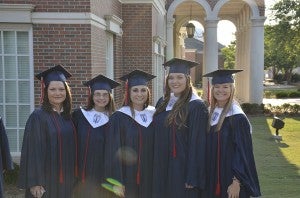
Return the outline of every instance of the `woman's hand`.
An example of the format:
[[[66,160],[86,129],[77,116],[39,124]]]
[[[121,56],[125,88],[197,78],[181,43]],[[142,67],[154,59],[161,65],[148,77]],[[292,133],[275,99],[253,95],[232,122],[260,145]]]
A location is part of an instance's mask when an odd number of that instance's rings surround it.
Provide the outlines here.
[[[46,191],[45,190],[43,187],[44,186],[34,186],[30,188],[30,191],[33,196],[33,197],[37,198],[41,198]]]
[[[233,179],[233,180],[232,184],[228,187],[227,191],[228,195],[228,198],[239,198],[240,187],[240,183],[237,179]]]

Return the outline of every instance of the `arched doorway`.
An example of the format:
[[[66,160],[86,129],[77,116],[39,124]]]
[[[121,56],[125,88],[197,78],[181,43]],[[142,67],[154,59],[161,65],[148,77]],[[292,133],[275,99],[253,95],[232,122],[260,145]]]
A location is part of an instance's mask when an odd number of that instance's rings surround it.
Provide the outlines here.
[[[218,55],[217,28],[219,20],[229,20],[235,24],[236,28],[236,40],[237,46],[235,68],[245,70],[236,76],[237,98],[243,103],[256,103],[261,104],[263,97],[263,85],[264,51],[264,23],[265,19],[264,14],[264,1],[259,3],[254,0],[221,0],[216,3],[204,0],[173,0],[167,7],[167,27],[166,36],[167,40],[166,59],[168,60],[174,57],[185,58],[182,54],[182,45],[180,28],[191,19],[200,22],[204,27],[204,39],[203,62],[203,74],[215,70],[219,67]],[[203,81],[204,93],[207,93],[207,81]],[[193,11],[190,13],[191,7]]]

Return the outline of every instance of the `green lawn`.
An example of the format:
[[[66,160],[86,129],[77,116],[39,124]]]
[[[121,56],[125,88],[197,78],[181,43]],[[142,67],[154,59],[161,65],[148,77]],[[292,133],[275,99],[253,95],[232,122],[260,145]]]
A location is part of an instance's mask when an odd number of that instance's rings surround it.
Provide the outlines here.
[[[276,130],[271,125],[274,118],[267,118],[263,116],[258,117],[249,117],[253,127],[253,140],[255,159],[261,187],[262,197],[267,198],[293,198],[300,197],[300,118],[284,118],[285,125],[283,129],[279,130],[279,134],[282,135],[282,141],[275,141],[272,137]]]

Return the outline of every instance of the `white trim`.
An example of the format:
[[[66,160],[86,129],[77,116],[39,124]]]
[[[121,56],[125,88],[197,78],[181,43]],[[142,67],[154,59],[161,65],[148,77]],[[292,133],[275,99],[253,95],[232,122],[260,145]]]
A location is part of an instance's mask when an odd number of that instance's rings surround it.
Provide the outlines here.
[[[114,15],[105,15],[104,17],[106,21],[106,25],[107,31],[108,31],[119,36],[122,36],[123,32],[122,28],[121,27],[121,26],[123,22],[123,20],[118,17]]]
[[[102,29],[106,29],[106,23],[104,19],[90,13],[72,13],[52,12],[36,12],[32,13],[32,23],[37,24],[91,24]]]
[[[167,17],[167,21],[172,19],[176,9],[181,3],[185,2],[185,0],[174,0],[171,4],[168,9]],[[211,17],[212,13],[211,8],[207,1],[205,0],[193,0],[193,1],[198,3],[199,4],[204,8],[205,12],[206,15],[208,19],[213,18]]]
[[[29,11],[31,12],[34,8],[35,6],[31,4],[0,4],[0,11],[12,11],[10,12],[19,11]]]
[[[242,0],[245,2],[249,5],[250,9],[252,11],[252,15],[255,19],[256,18],[260,16],[259,13],[258,5],[256,4],[255,0]],[[220,10],[224,4],[230,1],[231,0],[222,0],[218,1],[213,10],[212,16],[214,17],[212,18],[217,18],[218,14]]]
[[[30,23],[31,21],[31,13],[34,8],[34,5],[28,4],[0,4],[0,22],[3,23]]]
[[[165,0],[119,0],[120,3],[125,4],[153,4],[154,7],[163,15],[165,15],[166,12],[165,7]]]

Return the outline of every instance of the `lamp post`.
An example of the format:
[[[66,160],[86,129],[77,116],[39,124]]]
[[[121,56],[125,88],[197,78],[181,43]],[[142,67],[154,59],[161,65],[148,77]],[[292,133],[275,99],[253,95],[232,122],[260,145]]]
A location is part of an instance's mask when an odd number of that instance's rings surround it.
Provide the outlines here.
[[[193,38],[194,37],[195,29],[195,25],[193,23],[189,22],[186,26],[186,30],[187,32],[188,38]],[[191,21],[192,10],[192,6],[191,4],[190,11],[190,19]]]

